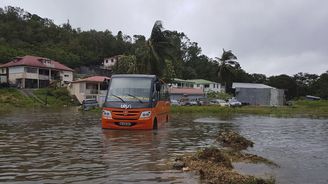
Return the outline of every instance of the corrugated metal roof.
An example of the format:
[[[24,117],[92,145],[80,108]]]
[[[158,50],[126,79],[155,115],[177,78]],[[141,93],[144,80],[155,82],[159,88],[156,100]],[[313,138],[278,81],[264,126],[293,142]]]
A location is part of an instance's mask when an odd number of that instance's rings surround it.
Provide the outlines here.
[[[232,86],[232,88],[235,88],[233,89],[238,88],[264,88],[262,89],[267,88],[275,88],[264,84],[256,83],[233,83]]]

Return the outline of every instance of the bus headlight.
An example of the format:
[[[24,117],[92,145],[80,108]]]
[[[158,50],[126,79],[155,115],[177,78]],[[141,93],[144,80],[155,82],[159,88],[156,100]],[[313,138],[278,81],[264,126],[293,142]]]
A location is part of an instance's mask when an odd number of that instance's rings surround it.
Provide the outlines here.
[[[106,119],[112,119],[111,111],[105,110],[103,110],[103,118]]]
[[[143,111],[140,116],[140,119],[145,118],[149,118],[151,115],[151,111]]]

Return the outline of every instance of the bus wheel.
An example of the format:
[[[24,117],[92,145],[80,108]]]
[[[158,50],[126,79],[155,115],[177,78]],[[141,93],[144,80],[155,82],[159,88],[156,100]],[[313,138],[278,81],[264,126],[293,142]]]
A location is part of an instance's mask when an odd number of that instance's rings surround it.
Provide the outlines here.
[[[157,119],[155,117],[153,124],[153,130],[157,130],[158,128]]]

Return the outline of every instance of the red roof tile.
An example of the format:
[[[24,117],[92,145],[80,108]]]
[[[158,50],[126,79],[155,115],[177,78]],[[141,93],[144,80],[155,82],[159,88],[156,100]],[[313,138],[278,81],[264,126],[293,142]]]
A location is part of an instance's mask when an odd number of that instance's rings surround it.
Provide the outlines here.
[[[29,55],[22,57],[18,57],[15,59],[14,60],[2,65],[0,65],[0,67],[4,67],[23,66],[30,66],[34,67],[47,68],[61,70],[69,71],[73,71],[74,70],[56,61],[41,57],[33,56],[27,56]],[[45,64],[45,63],[41,61],[48,61],[49,63],[50,64]]]
[[[73,83],[84,82],[104,82],[105,79],[109,80],[111,78],[104,76],[91,76],[93,77],[83,78],[85,79],[80,79],[76,81],[73,81]]]
[[[188,94],[186,95],[191,94],[189,95],[194,94],[198,94],[203,95],[204,93],[202,89],[196,88],[179,88],[171,87],[173,88],[169,88],[169,93],[172,94]]]

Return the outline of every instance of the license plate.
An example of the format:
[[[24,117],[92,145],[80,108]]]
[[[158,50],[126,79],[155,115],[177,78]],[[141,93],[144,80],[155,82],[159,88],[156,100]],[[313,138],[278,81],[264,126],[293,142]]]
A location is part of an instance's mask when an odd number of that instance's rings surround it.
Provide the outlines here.
[[[121,126],[132,126],[132,123],[130,122],[119,122],[118,125]]]

